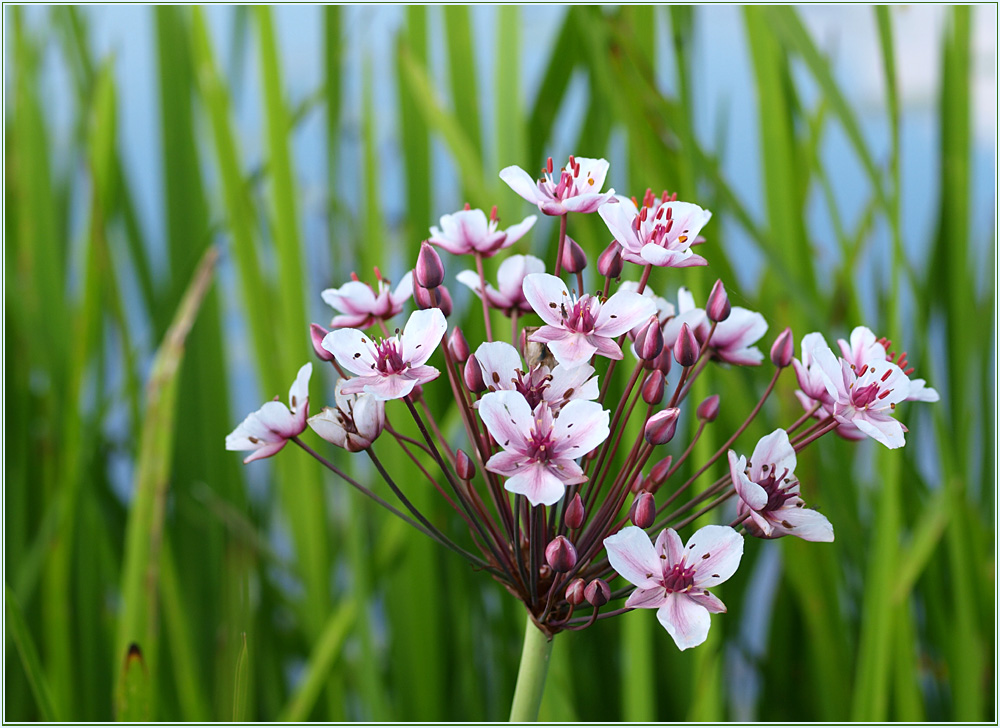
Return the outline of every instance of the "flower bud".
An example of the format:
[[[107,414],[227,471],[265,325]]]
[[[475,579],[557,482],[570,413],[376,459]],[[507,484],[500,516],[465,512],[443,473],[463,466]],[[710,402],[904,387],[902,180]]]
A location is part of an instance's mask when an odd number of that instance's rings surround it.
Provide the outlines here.
[[[577,562],[577,555],[575,547],[568,539],[561,535],[559,535],[549,543],[545,550],[545,557],[548,564],[554,572],[565,573],[571,571],[575,566]]]
[[[418,308],[422,310],[433,308],[439,308],[446,317],[451,315],[452,310],[452,301],[446,286],[440,285],[432,289],[426,288],[418,284],[413,287],[413,296]]]
[[[622,274],[623,268],[622,248],[617,241],[612,240],[605,250],[601,253],[598,259],[598,269],[601,275],[610,278],[618,278]]]
[[[654,359],[646,363],[647,368],[658,370],[662,372],[664,377],[668,376],[673,362],[673,355],[669,347],[665,346],[660,354]]]
[[[583,525],[585,518],[585,511],[580,493],[576,493],[566,509],[564,519],[567,526],[572,529],[578,529]]]
[[[312,322],[310,325],[310,334],[312,345],[317,356],[324,361],[333,361],[334,357],[332,353],[322,347],[322,342],[324,338],[329,332],[321,326]]]
[[[648,492],[641,492],[634,502],[633,506],[631,519],[633,524],[643,529],[649,528],[655,522],[656,510],[655,500],[652,494]]]
[[[718,416],[720,404],[720,398],[718,394],[714,394],[705,399],[698,407],[696,413],[698,419],[707,422],[713,422]]]
[[[641,391],[641,395],[644,402],[648,405],[653,405],[660,404],[663,400],[665,389],[665,379],[663,373],[659,370],[653,370],[646,378]]]
[[[587,602],[596,607],[604,606],[610,599],[610,589],[607,583],[601,579],[594,579],[585,587],[584,595]]]
[[[666,481],[672,462],[672,456],[668,456],[654,465],[644,483],[645,489],[653,493]]]
[[[468,481],[475,477],[476,471],[476,466],[470,457],[463,449],[458,449],[456,453],[456,471],[460,479],[464,481]]]
[[[697,362],[700,352],[700,347],[693,331],[687,323],[682,325],[676,341],[673,347],[673,351],[674,357],[679,364],[684,367],[688,367],[692,366]]]
[[[794,337],[791,329],[786,327],[776,339],[770,351],[770,358],[773,364],[780,369],[787,367],[791,364],[794,354]]]
[[[662,351],[664,345],[662,331],[657,317],[654,314],[640,330],[635,339],[635,352],[639,358],[647,361],[655,359]]]
[[[587,265],[587,258],[582,248],[573,240],[567,236],[565,241],[562,258],[562,265],[563,269],[570,273],[577,273],[583,271]]]
[[[470,352],[468,344],[461,329],[456,326],[450,335],[448,341],[449,352],[455,361],[464,363],[470,357]]]
[[[573,606],[577,606],[585,601],[585,581],[581,578],[576,578],[566,587],[565,597],[566,601]]]
[[[676,431],[677,421],[681,411],[677,408],[668,408],[655,414],[647,421],[644,431],[644,437],[649,444],[654,446],[665,444],[672,439]]]
[[[470,356],[465,363],[463,373],[463,377],[466,387],[474,394],[478,394],[486,391],[486,386],[483,377],[481,368],[476,358]]]
[[[416,265],[414,270],[417,282],[422,288],[433,289],[441,285],[444,280],[444,266],[437,252],[426,240],[421,245]]]
[[[706,313],[709,320],[715,322],[721,322],[727,319],[731,312],[731,305],[721,280],[717,280],[709,295],[706,306]]]
[[[644,485],[645,479],[641,472],[635,474],[635,476],[629,488],[629,491],[636,496],[644,490]]]

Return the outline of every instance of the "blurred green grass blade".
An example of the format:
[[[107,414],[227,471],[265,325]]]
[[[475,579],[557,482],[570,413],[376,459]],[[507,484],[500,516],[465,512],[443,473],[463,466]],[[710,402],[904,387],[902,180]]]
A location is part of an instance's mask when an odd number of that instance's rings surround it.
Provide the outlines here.
[[[894,657],[892,702],[894,707],[893,718],[903,723],[915,724],[926,721],[924,706],[924,698],[920,684],[919,642],[915,628],[913,616],[909,609],[901,609],[894,617],[892,628],[894,637],[893,641]]]
[[[399,92],[398,96],[399,118],[406,188],[407,216],[403,239],[410,240],[423,239],[432,220],[432,174],[429,130],[419,110],[414,88],[406,82],[405,59],[408,55],[423,66],[427,67],[427,7],[411,5],[406,8],[406,29],[398,36],[395,51],[395,70]]]
[[[239,723],[246,721],[248,701],[250,675],[249,666],[249,655],[247,645],[246,633],[241,634],[242,646],[237,659],[236,668],[233,713],[233,721]]]
[[[621,625],[622,637],[621,641],[622,667],[620,682],[622,712],[621,717],[624,722],[650,722],[656,720],[656,691],[665,687],[658,677],[654,667],[653,650],[658,635],[654,634],[652,620],[644,619],[645,613],[625,615]]]
[[[307,719],[335,662],[340,655],[343,645],[355,623],[358,608],[354,600],[342,601],[334,613],[330,615],[312,651],[302,679],[294,693],[289,704],[278,719],[282,722],[300,723]]]
[[[476,90],[479,86],[476,71],[476,60],[472,41],[473,37],[470,19],[470,10],[468,6],[460,5],[446,5],[441,8],[443,15],[451,92],[454,113],[470,144],[479,159],[483,158],[479,109],[478,105],[479,95]]]
[[[40,663],[38,653],[20,608],[9,586],[4,584],[5,594],[6,622],[8,633],[14,642],[42,720],[49,723],[58,720],[46,678]]]
[[[418,62],[405,46],[401,52],[406,83],[413,89],[413,96],[417,103],[417,107],[429,127],[441,135],[451,153],[465,189],[469,196],[469,202],[473,207],[488,208],[490,203],[484,180],[482,164],[474,146],[465,133],[455,116],[444,109],[439,100],[424,65]]]
[[[342,11],[337,5],[325,5],[323,9],[323,42],[324,60],[323,67],[326,134],[328,200],[327,201],[327,218],[329,234],[331,259],[335,269],[341,269],[343,257],[342,247],[333,232],[335,228],[336,208],[334,203],[337,193],[342,95],[342,85],[341,71],[343,51],[342,28]]]
[[[899,562],[896,568],[895,585],[893,592],[893,603],[897,605],[904,603],[909,597],[915,585],[938,546],[945,529],[952,517],[952,502],[959,496],[952,487],[940,487],[924,505],[921,514],[913,528],[913,533],[908,545],[901,553]]]
[[[528,128],[528,159],[505,162],[505,166],[512,164],[528,164],[530,169],[542,162],[546,156],[545,152],[561,104],[576,66],[576,59],[579,46],[579,37],[575,17],[581,11],[573,6],[569,6],[566,11],[559,33],[553,45],[547,66],[529,115]]]
[[[177,376],[184,351],[185,340],[211,283],[218,254],[212,247],[204,256],[154,360],[147,388],[147,404],[136,466],[134,500],[128,518],[121,588],[123,606],[116,642],[118,654],[125,654],[127,645],[137,642],[145,646],[148,669],[155,671],[157,648],[156,612],[160,540],[162,536],[166,490],[169,481],[176,411]]]
[[[146,722],[151,721],[153,685],[149,670],[139,645],[133,642],[125,652],[119,679],[116,698],[116,719],[120,722]]]
[[[833,75],[829,63],[820,53],[802,24],[795,7],[787,6],[772,6],[761,9],[765,25],[761,28],[784,43],[801,57],[831,106],[861,162],[877,195],[885,208],[889,209],[881,172],[877,167],[862,133],[858,118],[849,105]]]
[[[515,5],[503,5],[496,8],[497,18],[495,41],[496,46],[495,69],[495,100],[496,128],[494,144],[495,159],[490,156],[497,171],[512,164],[525,164],[527,145],[524,106],[521,95],[520,48],[521,43],[520,36],[521,8]],[[503,182],[497,177],[494,182],[498,191]]]
[[[374,267],[387,265],[384,242],[385,235],[380,202],[381,197],[379,193],[381,181],[379,177],[380,166],[378,160],[376,118],[373,96],[373,73],[370,56],[366,56],[363,62],[362,77],[362,109],[361,116],[363,165],[364,173],[364,195],[362,203],[363,220],[362,233],[355,252],[356,261],[366,277]]]

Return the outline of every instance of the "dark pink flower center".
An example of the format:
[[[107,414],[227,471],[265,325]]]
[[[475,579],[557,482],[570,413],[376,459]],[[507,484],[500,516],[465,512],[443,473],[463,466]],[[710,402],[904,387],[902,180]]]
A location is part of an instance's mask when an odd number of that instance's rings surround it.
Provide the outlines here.
[[[795,493],[788,491],[799,482],[788,477],[789,472],[786,468],[783,473],[778,474],[774,465],[763,465],[765,473],[757,483],[764,489],[768,496],[768,500],[765,506],[757,511],[762,513],[780,509],[787,500],[796,497]]]
[[[581,179],[581,165],[571,154],[568,166],[560,170],[558,183],[554,181],[552,160],[549,158],[547,166],[543,171],[543,176],[538,182],[539,189],[546,195],[556,200],[563,200],[591,192],[597,192],[596,184],[592,177],[588,176]]]
[[[554,450],[555,444],[551,435],[551,430],[540,432],[533,428],[527,443],[527,455],[531,461],[546,464],[554,455]]]
[[[378,372],[384,375],[398,374],[405,370],[409,365],[402,359],[401,342],[395,338],[389,338],[381,341],[375,345],[375,362],[373,366]]]
[[[564,303],[560,306],[563,326],[570,331],[583,334],[590,334],[594,332],[596,318],[600,308],[600,304],[593,296],[586,294],[568,306]]]
[[[872,382],[862,387],[855,387],[854,382],[850,386],[851,402],[856,409],[865,409],[889,396],[892,391],[891,387],[886,386],[886,380],[891,376],[891,370],[887,369],[880,380]],[[868,364],[855,371],[859,380],[868,370]]]
[[[519,370],[515,372],[516,377],[512,380],[515,390],[522,394],[533,411],[544,399],[544,393],[547,388],[552,377],[548,372],[548,368],[536,367],[527,374]]]
[[[693,586],[695,570],[693,567],[687,566],[683,561],[674,565],[664,574],[663,585],[668,593],[683,592],[688,590]]]

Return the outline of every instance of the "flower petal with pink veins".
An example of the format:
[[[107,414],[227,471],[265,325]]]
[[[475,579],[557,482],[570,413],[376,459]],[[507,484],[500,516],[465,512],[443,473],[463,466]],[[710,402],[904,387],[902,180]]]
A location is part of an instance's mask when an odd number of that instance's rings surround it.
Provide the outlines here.
[[[282,450],[287,441],[283,439],[276,442],[267,444],[257,449],[243,460],[243,464],[248,464],[253,461],[269,457]]]
[[[484,342],[476,349],[475,356],[482,372],[484,381],[490,390],[505,389],[509,390],[514,388],[513,381],[515,379],[517,370],[523,370],[523,365],[520,356],[514,347],[504,342]]]
[[[514,192],[532,204],[540,205],[548,200],[539,190],[537,183],[530,175],[518,166],[509,166],[500,171],[499,176]]]
[[[656,314],[656,305],[653,299],[639,294],[626,291],[619,291],[610,297],[602,304],[595,321],[595,333],[600,336],[614,338],[628,331],[641,322]]]
[[[558,453],[576,459],[588,453],[606,440],[610,433],[609,428],[610,412],[599,403],[578,398],[569,402],[561,409],[553,427],[552,434]]]
[[[770,473],[772,465],[779,475],[786,470],[790,473],[794,472],[796,465],[795,451],[790,442],[786,431],[780,428],[760,439],[755,447],[751,459],[751,475],[755,481]],[[762,469],[766,464],[769,468],[766,472]]]
[[[668,528],[663,530],[657,538],[655,545],[655,550],[660,559],[660,564],[665,574],[676,564],[684,558],[683,543],[679,536],[674,529]]]
[[[740,498],[752,509],[756,511],[765,507],[768,501],[768,496],[764,488],[749,479],[745,474],[746,462],[744,457],[737,458],[735,451],[728,450],[728,458],[731,476],[736,491]],[[756,462],[756,456],[752,462]]]
[[[527,275],[545,272],[545,263],[535,256],[527,255],[514,255],[507,258],[502,262],[497,270],[497,280],[498,288],[501,294],[512,301],[518,301],[523,298],[523,281]]]
[[[843,420],[839,415],[836,420],[852,424],[865,434],[891,449],[895,449],[905,445],[904,427],[900,422],[889,416],[874,412],[857,413],[851,420]]]
[[[338,329],[326,335],[322,342],[323,348],[330,352],[345,369],[357,375],[366,376],[371,374],[375,363],[375,359],[372,350],[373,345],[370,337],[362,332],[355,329]]]
[[[641,589],[653,589],[661,586],[662,574],[660,559],[648,535],[642,529],[635,526],[629,526],[622,529],[617,533],[604,539],[604,545],[607,552],[610,565],[623,578]]]
[[[588,336],[569,332],[569,335],[558,340],[551,340],[546,344],[559,364],[568,368],[572,368],[585,364],[597,351],[597,347],[590,343]],[[533,341],[538,341],[538,332],[529,339]],[[622,358],[620,349],[617,358]]]
[[[563,312],[572,301],[565,283],[558,277],[543,273],[529,274],[524,278],[523,287],[524,296],[535,312],[549,325],[558,327],[562,326]]]
[[[563,201],[562,205],[566,212],[589,213],[596,211],[612,197],[614,196],[614,190],[612,189],[604,193],[593,193],[583,194],[568,198]],[[595,183],[595,188],[599,189]]]
[[[618,243],[625,249],[637,254],[641,249],[643,245],[632,226],[633,220],[639,213],[631,199],[621,195],[616,197],[617,203],[610,201],[599,208],[598,213]]]
[[[834,531],[831,523],[824,515],[817,511],[802,507],[791,506],[787,505],[769,514],[774,533],[796,536],[810,542],[834,542]]]
[[[708,610],[685,594],[676,593],[669,595],[666,604],[658,609],[656,617],[674,640],[677,647],[682,651],[700,645],[706,640],[710,627],[710,616]]]
[[[698,591],[692,590],[686,594],[689,598],[704,608],[710,613],[724,613],[728,610],[725,605],[720,599],[709,592],[705,591]]]
[[[271,401],[264,404],[255,414],[262,425],[277,435],[284,439],[300,434],[304,428],[297,428],[298,419],[282,402]]]
[[[534,215],[530,215],[520,222],[507,228],[505,232],[506,238],[502,247],[506,248],[523,237],[526,233],[530,231],[538,217]]]
[[[575,335],[577,335],[563,328],[549,325],[544,325],[530,335],[529,340],[534,342],[547,344],[554,341],[559,341]]]
[[[312,373],[312,363],[307,363],[301,367],[294,382],[290,388],[289,395],[289,406],[291,413],[298,413],[299,407],[307,402],[309,394],[308,384]]]
[[[404,361],[408,363],[411,367],[423,364],[433,353],[447,329],[447,322],[442,311],[437,308],[418,310],[411,314],[401,336],[401,354]]]
[[[480,399],[478,410],[490,433],[501,447],[517,451],[525,451],[527,446],[526,439],[529,435],[534,424],[532,412],[528,403],[520,393],[515,391],[498,391],[486,394]]]
[[[559,501],[565,493],[565,484],[545,466],[539,463],[532,463],[524,466],[517,474],[507,478],[504,484],[505,489],[514,493],[524,495],[533,506],[542,505],[552,505]]]
[[[369,313],[376,307],[376,297],[371,287],[363,282],[351,280],[338,288],[321,291],[321,298],[329,305],[345,314]]]
[[[402,398],[408,395],[419,382],[403,375],[391,375],[389,376],[380,376],[360,377],[350,380],[344,388],[345,392],[358,390],[347,389],[356,380],[363,385],[363,391],[378,400],[385,401]]]
[[[617,360],[621,360],[623,357],[622,350],[613,339],[602,336],[587,335],[587,342],[596,349],[596,353],[606,358]]]
[[[710,587],[724,582],[734,574],[740,563],[743,553],[743,537],[731,527],[718,525],[709,525],[698,530],[688,541],[685,548],[685,563],[695,569],[694,580],[695,587]]]
[[[486,462],[485,466],[487,470],[505,476],[513,476],[527,462],[525,456],[516,452],[502,451],[495,454]]]
[[[659,608],[666,604],[668,595],[666,591],[661,585],[655,588],[647,589],[636,588],[629,597],[624,605],[628,608]]]

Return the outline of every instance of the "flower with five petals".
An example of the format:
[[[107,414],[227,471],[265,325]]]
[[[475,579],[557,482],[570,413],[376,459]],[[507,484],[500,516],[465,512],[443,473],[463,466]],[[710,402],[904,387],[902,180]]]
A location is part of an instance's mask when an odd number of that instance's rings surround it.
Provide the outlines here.
[[[622,256],[625,260],[641,265],[676,268],[708,265],[706,259],[690,250],[701,230],[711,217],[711,213],[692,203],[664,200],[648,195],[641,210],[629,197],[617,196],[618,203],[610,202],[601,206],[597,211],[622,248]]]
[[[276,399],[266,403],[258,410],[248,415],[238,427],[226,437],[226,449],[236,451],[254,451],[242,462],[247,463],[272,456],[281,450],[289,439],[302,433],[306,428],[308,413],[308,385],[312,370],[312,363],[307,363],[301,367],[289,391],[289,407]]]
[[[613,188],[605,193],[600,192],[605,180],[609,166],[606,160],[570,156],[568,165],[560,170],[558,180],[554,176],[552,158],[548,159],[542,178],[536,181],[520,167],[510,166],[502,170],[498,176],[515,192],[529,202],[538,206],[542,213],[552,216],[561,216],[570,212],[587,213],[597,211],[600,206],[615,196]]]
[[[427,242],[440,247],[455,255],[477,253],[485,257],[491,257],[499,251],[512,245],[530,230],[537,218],[533,214],[505,231],[499,230],[494,208],[489,220],[481,209],[466,209],[440,217],[441,228],[435,227],[430,228],[431,236]]]
[[[356,275],[352,274],[353,280],[338,288],[326,289],[320,294],[326,303],[341,313],[331,320],[331,328],[352,328],[365,329],[380,321],[387,321],[400,313],[406,300],[412,296],[412,271],[406,272],[394,290],[390,289],[389,281],[383,278],[376,267],[377,293],[369,284],[359,281]]]

